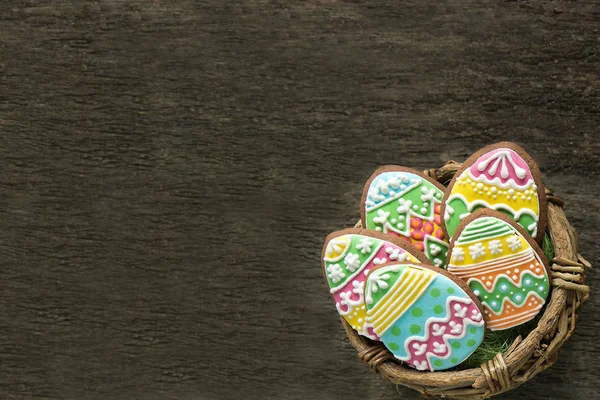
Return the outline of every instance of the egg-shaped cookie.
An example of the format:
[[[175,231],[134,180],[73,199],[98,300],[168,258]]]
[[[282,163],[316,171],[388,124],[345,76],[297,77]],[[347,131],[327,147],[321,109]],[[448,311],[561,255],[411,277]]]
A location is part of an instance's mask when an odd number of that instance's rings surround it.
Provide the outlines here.
[[[539,169],[537,165],[529,155],[518,145],[508,142],[503,142],[481,149],[466,160],[449,185],[442,203],[443,227],[448,238],[452,238],[458,226],[462,220],[475,211],[482,208],[497,210],[505,214],[522,226],[529,235],[541,243],[545,232],[547,207],[546,199]]]
[[[391,261],[403,262],[408,261],[417,263],[428,261],[426,257],[417,249],[405,241],[386,235],[364,229],[352,228],[334,232],[327,237],[325,243],[322,254],[322,263],[324,276],[332,294],[339,314],[360,334],[374,340],[378,340],[378,336],[373,332],[372,327],[366,321],[366,309],[363,296],[365,282],[369,271],[378,265]]]
[[[425,254],[433,265],[444,269],[448,248],[448,243],[443,234],[441,216],[441,204],[445,188],[441,184],[419,172],[408,168],[396,166],[387,166],[377,169],[367,182],[364,189],[361,202],[361,218],[363,227],[406,239]]]
[[[389,263],[373,269],[368,276],[365,287],[365,300],[367,311],[367,320],[383,343],[397,359],[401,360],[411,367],[421,370],[437,371],[455,367],[469,357],[483,341],[485,329],[480,303],[464,283],[445,271],[425,264],[405,263]]]
[[[550,281],[546,257],[535,241],[530,238],[520,225],[502,213],[491,210],[479,210],[462,221],[457,230],[449,253],[448,270],[468,284],[483,305],[487,327],[492,330],[504,330],[528,322],[538,314],[546,302],[550,288]]]

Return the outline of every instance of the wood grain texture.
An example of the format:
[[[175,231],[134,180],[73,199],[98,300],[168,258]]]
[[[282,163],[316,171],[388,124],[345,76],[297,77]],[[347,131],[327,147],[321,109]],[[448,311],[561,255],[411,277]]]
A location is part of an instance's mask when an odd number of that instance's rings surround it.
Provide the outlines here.
[[[345,1],[325,0],[295,1],[68,1],[0,0],[0,399],[347,399],[349,391],[359,399],[418,398],[414,392],[382,380],[360,363],[344,335],[321,276],[319,257],[323,240],[329,232],[355,224],[363,183],[379,164],[399,164],[419,168],[439,166],[448,159],[462,160],[482,145],[510,139],[525,147],[540,164],[545,182],[567,202],[566,213],[579,233],[583,255],[600,266],[600,187],[596,182],[600,169],[600,6],[597,1]],[[600,383],[595,367],[600,360],[597,273],[591,274],[592,297],[585,306],[577,330],[554,367],[503,398],[598,398]]]

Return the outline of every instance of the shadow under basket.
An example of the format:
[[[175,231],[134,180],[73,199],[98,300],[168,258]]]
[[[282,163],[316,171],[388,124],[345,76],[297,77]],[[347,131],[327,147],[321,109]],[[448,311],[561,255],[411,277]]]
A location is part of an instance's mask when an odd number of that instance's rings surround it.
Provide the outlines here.
[[[386,348],[382,343],[371,340],[360,335],[341,317],[342,323],[352,345],[357,349],[359,358],[375,371],[396,385],[403,385],[416,390],[428,397],[440,397],[464,399],[484,399],[518,387],[556,362],[559,350],[574,331],[580,306],[586,301],[589,295],[589,286],[584,285],[587,270],[592,266],[579,254],[577,234],[567,220],[563,210],[564,202],[546,188],[548,204],[548,223],[547,227],[554,249],[555,257],[549,261],[550,265],[552,290],[543,314],[539,319],[537,327],[528,333],[525,338],[517,337],[504,353],[497,353],[495,357],[476,368],[438,372],[422,372],[402,365]],[[450,160],[446,165],[438,169],[430,169],[423,172],[446,186],[462,164]],[[361,227],[360,221],[355,227]]]

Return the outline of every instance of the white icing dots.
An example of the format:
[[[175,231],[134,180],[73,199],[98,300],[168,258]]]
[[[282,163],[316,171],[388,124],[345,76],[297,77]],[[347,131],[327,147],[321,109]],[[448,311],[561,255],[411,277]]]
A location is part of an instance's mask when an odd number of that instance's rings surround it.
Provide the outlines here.
[[[328,276],[331,280],[333,283],[337,283],[341,281],[345,276],[345,275],[343,271],[339,264],[332,264],[327,267]]]
[[[454,262],[464,261],[464,256],[465,255],[464,250],[462,247],[454,247],[454,248],[452,251],[452,258]]]
[[[470,246],[469,247],[469,251],[472,259],[475,260],[481,257],[485,256],[486,253],[484,245],[481,243],[475,243],[474,245]]]
[[[508,246],[512,251],[515,251],[523,246],[520,239],[518,235],[514,235],[505,240]]]
[[[371,247],[373,244],[373,242],[369,240],[370,239],[366,237],[362,237],[356,247],[357,249],[361,251],[362,255],[366,253],[371,252]]]

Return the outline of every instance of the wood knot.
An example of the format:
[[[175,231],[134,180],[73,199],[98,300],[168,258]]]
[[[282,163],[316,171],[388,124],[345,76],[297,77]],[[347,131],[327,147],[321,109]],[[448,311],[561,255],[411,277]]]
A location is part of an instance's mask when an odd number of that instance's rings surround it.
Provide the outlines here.
[[[376,372],[379,365],[384,362],[388,360],[393,358],[393,356],[386,347],[382,344],[378,344],[361,351],[360,351],[358,355],[361,360],[365,363],[369,365],[372,370]]]
[[[481,366],[482,371],[489,388],[489,394],[497,393],[509,389],[513,386],[507,366],[503,358],[502,353],[498,353],[494,358],[483,364]]]

